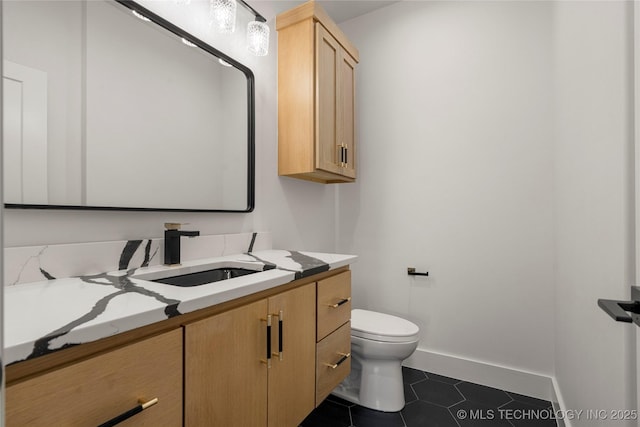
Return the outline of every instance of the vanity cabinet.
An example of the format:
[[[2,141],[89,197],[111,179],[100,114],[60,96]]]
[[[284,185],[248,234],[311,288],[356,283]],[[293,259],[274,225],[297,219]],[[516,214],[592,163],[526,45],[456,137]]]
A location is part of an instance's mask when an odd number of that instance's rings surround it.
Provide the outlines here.
[[[269,289],[178,316],[106,338],[65,349],[7,367],[6,426],[94,426],[102,424],[144,402],[158,398],[158,403],[118,425],[125,426],[189,426],[295,427],[299,425],[350,372],[350,354],[351,273],[346,266]]]
[[[351,331],[350,327],[351,305],[351,271],[346,271],[336,275],[317,282],[317,345],[316,368],[316,405],[320,404],[330,393],[350,373],[351,351]]]
[[[231,310],[185,326],[185,426],[192,427],[207,425],[234,426],[297,426],[315,407],[315,342],[316,312],[315,283],[311,283]]]
[[[311,1],[278,15],[276,25],[278,33],[278,141],[279,175],[326,183],[354,182],[356,175],[355,86],[355,68],[359,58],[358,51],[319,5]]]
[[[182,330],[178,328],[166,333],[142,340],[36,376],[8,385],[6,391],[6,427],[39,426],[97,426],[143,403],[158,397],[158,403],[122,422],[119,426],[158,426],[177,427],[182,425]]]

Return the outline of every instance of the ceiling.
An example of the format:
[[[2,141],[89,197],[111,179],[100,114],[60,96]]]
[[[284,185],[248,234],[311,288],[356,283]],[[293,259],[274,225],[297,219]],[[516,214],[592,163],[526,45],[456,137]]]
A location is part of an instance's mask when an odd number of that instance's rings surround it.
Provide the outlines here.
[[[400,0],[388,1],[390,0],[315,0],[320,4],[336,23],[340,23],[394,3]],[[254,8],[268,19],[273,16],[306,2],[303,0],[247,0]]]

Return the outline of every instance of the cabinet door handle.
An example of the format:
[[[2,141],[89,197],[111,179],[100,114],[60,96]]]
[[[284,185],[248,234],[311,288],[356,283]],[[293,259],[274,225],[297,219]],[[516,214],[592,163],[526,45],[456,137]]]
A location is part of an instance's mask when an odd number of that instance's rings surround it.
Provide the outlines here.
[[[158,398],[154,398],[144,403],[141,403],[135,407],[115,417],[104,423],[99,425],[98,427],[111,427],[116,425],[126,420],[148,408],[158,403]]]
[[[346,145],[344,148],[344,161],[345,167],[347,166],[349,162],[348,161],[348,148]]]
[[[278,326],[279,339],[278,346],[278,352],[279,360],[282,361],[283,359],[283,310],[280,310],[278,315],[279,319]]]
[[[350,301],[351,301],[351,297],[347,297],[334,304],[327,304],[328,307],[332,308],[336,308]]]
[[[272,356],[277,356],[280,361],[284,360],[283,359],[283,310],[281,310],[277,313],[275,313],[271,316],[275,316],[278,317],[278,351],[272,353]]]
[[[351,353],[337,353],[342,356],[340,360],[338,360],[335,364],[325,363],[325,367],[326,366],[332,369],[336,369],[337,368],[351,356]]]
[[[261,319],[261,321],[266,321],[267,326],[266,333],[266,360],[261,360],[261,362],[266,364],[267,368],[271,368],[271,357],[272,355],[271,342],[272,330],[271,332],[272,320],[272,315],[268,314],[266,319]]]

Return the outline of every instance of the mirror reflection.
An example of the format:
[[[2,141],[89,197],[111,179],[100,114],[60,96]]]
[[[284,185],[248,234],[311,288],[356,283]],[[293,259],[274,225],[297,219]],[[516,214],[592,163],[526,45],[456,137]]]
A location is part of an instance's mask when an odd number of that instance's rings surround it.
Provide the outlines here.
[[[253,203],[252,162],[253,150],[253,76],[250,70],[209,47],[187,43],[191,37],[131,2],[155,21],[168,25],[172,32],[154,23],[141,20],[126,7],[114,1],[29,1],[25,2],[3,2],[4,71],[4,163],[5,201],[11,208],[32,206],[143,209],[249,211]],[[227,60],[221,62],[213,53]]]

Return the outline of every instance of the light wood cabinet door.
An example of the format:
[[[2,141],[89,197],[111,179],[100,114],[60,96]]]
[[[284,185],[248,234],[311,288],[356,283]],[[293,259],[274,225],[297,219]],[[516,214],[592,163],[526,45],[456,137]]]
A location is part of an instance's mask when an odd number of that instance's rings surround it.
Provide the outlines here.
[[[315,302],[315,284],[311,283],[269,298],[269,311],[275,320],[273,324],[272,344],[273,356],[268,381],[268,426],[275,427],[298,426],[315,407],[315,325],[316,321]],[[282,361],[278,352],[282,343]],[[282,319],[282,327],[278,324]]]
[[[320,24],[316,23],[315,27],[316,35],[316,97],[316,168],[328,172],[352,178],[356,178],[355,159],[355,62],[332,35]]]
[[[342,165],[342,174],[355,179],[356,175],[356,148],[355,113],[355,71],[356,63],[350,55],[341,49],[338,59],[337,69],[338,83],[338,115],[339,119],[338,126],[338,144],[343,147],[344,162]]]
[[[172,331],[125,346],[8,386],[6,392],[6,423],[7,427],[40,426],[94,426],[99,425],[137,406],[140,400],[145,402],[158,397],[158,403],[122,422],[119,426],[159,426],[182,426],[182,329]]]
[[[269,426],[276,427],[297,426],[315,407],[315,284],[311,283],[185,326],[185,427],[217,426],[260,427]],[[271,333],[267,332],[267,317],[271,318]],[[268,353],[271,360],[267,365]],[[270,346],[266,342],[270,336]]]
[[[316,103],[316,168],[333,173],[342,174],[341,153],[343,148],[340,144],[339,123],[344,121],[340,115],[339,91],[338,93],[340,75],[336,72],[339,68],[341,47],[325,28],[316,23],[316,72],[317,78]]]
[[[185,427],[215,426],[264,427],[267,422],[267,365],[261,361],[266,359],[266,324],[263,320],[267,313],[267,300],[261,300],[185,326]]]

